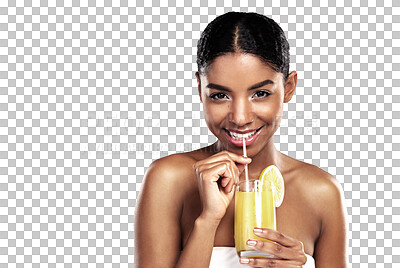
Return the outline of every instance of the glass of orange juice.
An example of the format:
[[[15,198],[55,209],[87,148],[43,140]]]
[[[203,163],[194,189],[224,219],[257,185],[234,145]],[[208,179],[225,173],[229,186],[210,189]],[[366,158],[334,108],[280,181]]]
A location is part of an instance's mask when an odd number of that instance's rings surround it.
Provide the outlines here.
[[[240,181],[236,187],[235,198],[234,230],[235,240],[235,246],[239,257],[273,257],[273,255],[261,252],[248,247],[246,243],[248,239],[254,239],[272,242],[254,235],[253,229],[257,227],[260,228],[267,228],[276,230],[276,216],[274,199],[273,186],[272,181],[250,180]]]

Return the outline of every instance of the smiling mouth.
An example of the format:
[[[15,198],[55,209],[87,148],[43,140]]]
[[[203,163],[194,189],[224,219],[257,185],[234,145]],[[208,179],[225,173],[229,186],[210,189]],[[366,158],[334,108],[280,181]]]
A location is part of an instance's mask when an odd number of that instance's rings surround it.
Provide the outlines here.
[[[259,128],[253,131],[245,133],[240,133],[232,131],[230,131],[226,129],[224,129],[230,137],[231,137],[235,140],[242,141],[243,139],[246,140],[250,138],[256,134],[262,127]]]

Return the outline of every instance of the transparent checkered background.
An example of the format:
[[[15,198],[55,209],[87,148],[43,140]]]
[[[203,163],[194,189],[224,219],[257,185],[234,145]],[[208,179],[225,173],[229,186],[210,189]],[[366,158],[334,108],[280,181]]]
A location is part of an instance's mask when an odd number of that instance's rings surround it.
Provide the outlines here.
[[[134,260],[134,209],[146,168],[155,159],[173,153],[196,149],[216,141],[204,123],[194,77],[197,41],[203,28],[216,16],[228,11],[251,11],[265,14],[276,20],[286,32],[291,46],[291,68],[299,73],[299,82],[295,97],[286,107],[281,129],[276,133],[276,142],[281,151],[301,160],[318,165],[332,174],[341,182],[345,192],[350,233],[349,260],[353,267],[400,267],[400,47],[400,1],[343,1],[274,1],[270,0],[226,1],[125,0],[91,1],[25,1],[1,0],[0,8],[0,267],[130,267]]]

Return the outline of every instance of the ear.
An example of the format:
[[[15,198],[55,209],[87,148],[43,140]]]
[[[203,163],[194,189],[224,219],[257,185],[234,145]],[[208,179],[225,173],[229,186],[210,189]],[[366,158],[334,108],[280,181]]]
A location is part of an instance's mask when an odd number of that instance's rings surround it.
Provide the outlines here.
[[[201,103],[202,102],[201,89],[201,81],[199,72],[196,72],[195,74],[197,81],[198,88],[198,92],[200,99]]]
[[[296,88],[297,82],[297,73],[296,71],[292,71],[289,75],[285,84],[284,101],[285,103],[289,102],[294,94]]]

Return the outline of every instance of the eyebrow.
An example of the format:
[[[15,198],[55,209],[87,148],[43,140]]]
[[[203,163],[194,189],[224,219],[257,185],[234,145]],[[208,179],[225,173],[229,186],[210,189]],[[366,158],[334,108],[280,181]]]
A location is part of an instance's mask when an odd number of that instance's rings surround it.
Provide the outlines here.
[[[210,83],[205,87],[212,89],[213,89],[230,92],[232,91],[227,87],[220,85],[212,83]],[[251,90],[259,88],[265,85],[271,84],[275,84],[274,83],[272,80],[266,79],[268,80],[265,80],[256,84],[255,84],[248,88],[248,90]]]

